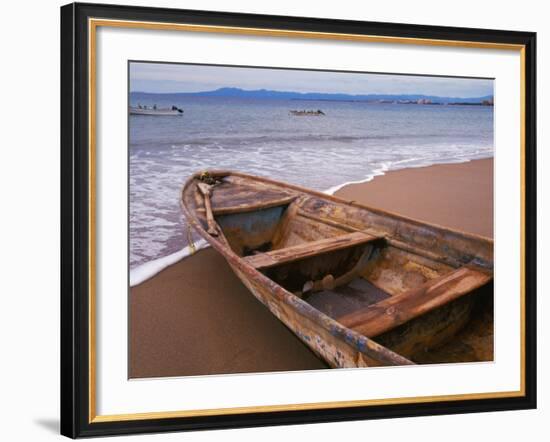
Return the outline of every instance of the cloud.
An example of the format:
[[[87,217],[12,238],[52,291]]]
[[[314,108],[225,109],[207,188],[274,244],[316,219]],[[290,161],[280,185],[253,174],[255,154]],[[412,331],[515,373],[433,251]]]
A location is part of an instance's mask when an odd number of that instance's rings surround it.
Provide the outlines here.
[[[216,89],[223,87],[236,87],[249,90],[258,89],[266,89],[284,91],[341,93],[356,94],[418,94],[460,97],[477,97],[493,94],[493,79],[481,79],[370,73],[354,73],[258,68],[249,68],[218,66],[132,62],[130,66],[130,87],[131,91],[156,92],[196,92]]]

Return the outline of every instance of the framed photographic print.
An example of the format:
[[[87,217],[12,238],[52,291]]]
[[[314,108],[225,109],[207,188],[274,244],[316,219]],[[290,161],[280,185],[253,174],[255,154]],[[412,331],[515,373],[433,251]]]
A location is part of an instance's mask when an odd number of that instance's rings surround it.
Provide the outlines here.
[[[62,211],[61,252],[61,433],[70,437],[303,423],[534,408],[536,404],[535,33],[89,4],[73,4],[61,7],[61,185]]]

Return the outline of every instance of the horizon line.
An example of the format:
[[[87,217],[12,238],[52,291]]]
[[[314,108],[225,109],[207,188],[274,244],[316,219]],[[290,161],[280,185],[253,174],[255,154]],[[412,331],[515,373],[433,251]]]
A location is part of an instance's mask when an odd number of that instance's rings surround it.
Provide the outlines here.
[[[237,87],[227,86],[226,86],[208,90],[196,91],[159,92],[138,90],[131,91],[130,89],[129,93],[138,93],[160,95],[187,94],[198,94],[209,93],[224,90],[236,90],[246,92],[266,92],[287,93],[301,95],[315,94],[320,95],[341,95],[353,97],[354,96],[370,96],[374,95],[395,96],[409,96],[420,95],[441,98],[461,98],[459,99],[475,98],[494,97],[494,94],[468,96],[462,97],[458,96],[438,95],[420,92],[416,93],[385,93],[381,92],[377,93],[358,93],[336,92],[319,92],[317,91],[303,92],[288,90],[266,89],[267,88],[253,89],[245,89]]]

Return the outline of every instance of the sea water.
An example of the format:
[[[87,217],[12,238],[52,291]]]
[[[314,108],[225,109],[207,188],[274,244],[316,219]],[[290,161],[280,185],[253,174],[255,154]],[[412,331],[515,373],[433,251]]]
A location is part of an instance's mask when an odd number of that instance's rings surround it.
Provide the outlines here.
[[[129,116],[129,260],[134,282],[143,280],[151,271],[186,255],[189,250],[187,226],[180,209],[179,198],[182,185],[191,174],[210,168],[235,170],[268,177],[331,193],[347,183],[367,181],[390,170],[444,163],[461,162],[493,156],[493,106],[453,105],[381,104],[377,103],[200,97],[184,98],[168,95],[154,101],[141,98],[139,102],[131,96],[131,104],[164,107],[175,105],[184,109],[184,116]],[[288,112],[294,109],[322,110],[326,116],[293,116]],[[198,241],[198,236],[192,232],[193,242]]]

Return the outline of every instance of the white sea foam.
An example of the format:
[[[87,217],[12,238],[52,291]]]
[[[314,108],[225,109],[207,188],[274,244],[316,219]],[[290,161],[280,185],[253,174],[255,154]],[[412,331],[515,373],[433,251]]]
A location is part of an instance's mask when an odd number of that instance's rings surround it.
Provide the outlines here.
[[[322,192],[329,195],[333,195],[339,190],[346,186],[355,184],[359,184],[371,181],[376,175],[374,174],[369,174],[365,179],[356,181],[351,181],[340,184],[329,188]],[[383,174],[379,174],[377,175],[382,175]]]
[[[373,169],[373,171],[364,178],[360,180],[350,181],[331,187],[323,191],[325,194],[333,195],[339,190],[346,186],[356,184],[360,184],[368,182],[372,180],[377,176],[381,176],[390,170],[396,170],[405,168],[416,167],[422,167],[425,165],[421,163],[417,166],[411,165],[404,166],[407,163],[422,162],[425,158],[422,157],[420,158],[413,158],[399,161],[389,162],[382,162],[379,167]]]
[[[193,253],[190,246],[186,246],[181,250],[170,255],[147,262],[130,270],[129,282],[131,288],[151,278],[166,268],[180,261]],[[195,242],[194,245],[196,250],[204,249],[204,248],[209,247],[208,241],[202,239]]]

